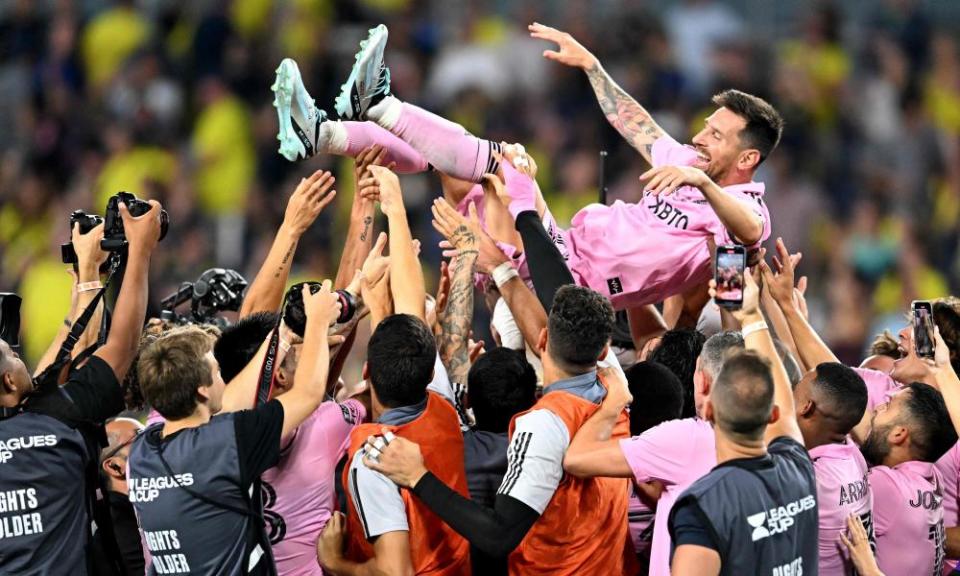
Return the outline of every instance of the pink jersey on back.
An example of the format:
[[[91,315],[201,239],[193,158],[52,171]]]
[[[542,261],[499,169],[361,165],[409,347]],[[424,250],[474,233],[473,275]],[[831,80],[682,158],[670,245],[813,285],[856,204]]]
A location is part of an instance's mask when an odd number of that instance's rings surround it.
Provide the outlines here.
[[[845,576],[852,573],[853,567],[840,540],[840,533],[846,533],[848,516],[853,513],[860,517],[870,534],[872,529],[872,498],[867,476],[868,468],[858,446],[848,439],[845,444],[827,444],[808,450],[816,472],[819,521],[819,575],[824,576]]]
[[[716,464],[715,437],[713,429],[709,423],[697,417],[669,421],[652,428],[641,435],[620,441],[620,448],[638,483],[659,480],[666,485],[657,505],[650,561],[650,576],[669,576],[671,543],[668,528],[668,518],[673,505],[680,494],[694,482],[709,472]]]
[[[290,439],[285,438],[278,465],[261,475],[265,517],[278,572],[282,575],[319,575],[324,574],[316,559],[316,545],[318,537],[335,509],[335,469],[339,460],[345,452],[350,433],[365,417],[366,411],[362,404],[354,400],[349,400],[344,403],[325,402],[305,421],[297,428]]]
[[[958,492],[960,492],[960,443],[953,446],[946,454],[937,461],[935,465],[943,480],[943,504],[944,528],[952,528],[960,525],[960,512],[958,512]],[[958,559],[946,559],[943,574],[950,574],[958,565]]]
[[[708,281],[712,273],[712,255],[706,242],[711,238],[719,245],[732,243],[732,238],[698,188],[684,186],[669,195],[657,196],[646,192],[641,202],[628,204],[618,200],[610,206],[595,204],[587,206],[574,216],[570,230],[565,233],[565,241],[571,253],[569,265],[579,282],[609,297],[616,309],[654,303]],[[694,149],[680,144],[667,135],[654,142],[651,161],[655,167],[670,165],[692,166],[697,156]],[[754,210],[763,220],[762,243],[771,233],[769,213],[763,198],[765,188],[763,183],[751,182],[746,184],[724,187],[725,191]]]
[[[873,509],[874,525],[877,543],[877,561],[882,572],[887,575],[938,576],[943,570],[945,543],[942,502],[943,494],[942,480],[933,463],[910,461],[893,467],[877,466],[870,470],[869,479],[873,495]]]
[[[484,232],[488,232],[486,227],[485,194],[481,185],[476,183],[458,204],[455,208],[463,216],[469,218],[469,205],[472,201],[477,209],[478,217]],[[506,256],[514,262],[521,280],[533,291],[533,286],[525,256],[518,248],[508,243],[495,240],[496,244]],[[489,275],[477,272],[474,276],[474,284],[480,291],[485,291],[488,283],[493,281]]]
[[[883,404],[890,401],[890,395],[900,389],[900,384],[893,380],[888,374],[876,370],[861,368],[852,368],[863,379],[867,389],[868,394],[867,411],[873,411],[877,405]]]
[[[630,538],[637,556],[644,559],[649,559],[652,542],[652,529],[654,522],[655,512],[638,496],[635,486],[631,484],[631,493],[628,502],[628,518]]]

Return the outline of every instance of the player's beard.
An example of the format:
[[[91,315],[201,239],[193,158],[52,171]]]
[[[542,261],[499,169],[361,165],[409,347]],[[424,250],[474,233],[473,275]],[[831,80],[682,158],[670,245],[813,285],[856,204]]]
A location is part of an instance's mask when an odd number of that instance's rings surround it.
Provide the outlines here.
[[[861,447],[861,452],[868,463],[875,466],[882,464],[884,460],[889,454],[891,450],[890,444],[887,440],[887,436],[893,424],[879,427],[874,427]]]

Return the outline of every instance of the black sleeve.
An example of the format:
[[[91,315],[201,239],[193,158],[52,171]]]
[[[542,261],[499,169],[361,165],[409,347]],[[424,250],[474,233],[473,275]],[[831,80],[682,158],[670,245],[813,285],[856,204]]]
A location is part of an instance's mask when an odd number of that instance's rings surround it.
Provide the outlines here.
[[[276,465],[280,455],[280,446],[284,415],[283,406],[278,400],[272,400],[252,410],[243,410],[235,413],[234,420],[239,457],[241,485],[245,486],[257,478],[266,470]]]
[[[124,410],[124,396],[120,385],[113,370],[107,362],[94,355],[85,364],[70,375],[67,382],[62,388],[76,408],[79,416],[83,419],[100,423]]]
[[[518,546],[540,515],[533,509],[516,499],[505,495],[497,494],[494,510],[490,509],[461,495],[428,472],[413,489],[413,493],[447,524],[468,540],[471,544],[485,553],[497,558],[506,557]]]
[[[673,528],[672,533],[674,549],[681,545],[687,544],[700,546],[714,550],[719,550],[695,505],[692,500],[685,500],[673,512],[671,519]]]
[[[554,297],[558,289],[564,285],[576,283],[561,253],[548,234],[538,214],[534,211],[525,211],[517,215],[516,222],[516,228],[521,237],[529,271],[538,297],[546,312],[550,311]]]
[[[768,445],[768,452],[773,458],[786,459],[794,463],[806,479],[809,484],[815,488],[816,484],[815,473],[813,463],[805,446],[788,436],[781,436],[772,440]]]

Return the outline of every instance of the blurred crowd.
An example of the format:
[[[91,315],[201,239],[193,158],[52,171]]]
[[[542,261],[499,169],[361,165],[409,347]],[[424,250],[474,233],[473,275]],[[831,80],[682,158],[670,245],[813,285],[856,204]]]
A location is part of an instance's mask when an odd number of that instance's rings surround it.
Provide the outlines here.
[[[804,254],[800,271],[812,276],[808,297],[823,314],[811,319],[843,361],[854,363],[877,331],[902,323],[898,315],[911,301],[956,293],[960,276],[960,60],[954,19],[943,17],[943,5],[905,0],[803,3],[785,23],[774,7],[761,14],[747,12],[751,3],[701,0],[531,2],[396,0],[128,0],[10,0],[0,10],[0,289],[25,295],[23,318],[26,356],[34,360],[50,342],[68,308],[71,279],[60,262],[59,245],[68,240],[68,214],[78,208],[101,214],[107,198],[121,189],[161,201],[170,214],[171,229],[155,259],[151,282],[151,315],[163,297],[212,266],[235,268],[250,281],[271,242],[296,181],[319,167],[333,169],[344,193],[352,189],[351,162],[328,156],[293,165],[277,155],[277,121],[270,90],[274,69],[284,56],[296,58],[318,106],[330,111],[359,39],[375,24],[389,19],[392,90],[402,98],[436,112],[489,139],[524,143],[540,167],[539,182],[561,224],[583,205],[600,200],[601,176],[608,185],[607,199],[638,200],[644,162],[603,119],[590,86],[578,71],[549,64],[540,55],[547,46],[528,37],[525,24],[538,20],[567,30],[598,56],[612,76],[671,133],[681,138],[700,128],[712,93],[731,86],[768,98],[787,119],[782,143],[757,176],[767,182],[774,232]],[[350,194],[342,194],[307,234],[291,280],[332,276],[338,257],[330,241],[346,230]],[[439,261],[438,236],[431,228],[428,201],[440,191],[439,181],[430,174],[403,177],[413,233],[422,240],[429,269]],[[610,153],[602,167],[599,151]]]

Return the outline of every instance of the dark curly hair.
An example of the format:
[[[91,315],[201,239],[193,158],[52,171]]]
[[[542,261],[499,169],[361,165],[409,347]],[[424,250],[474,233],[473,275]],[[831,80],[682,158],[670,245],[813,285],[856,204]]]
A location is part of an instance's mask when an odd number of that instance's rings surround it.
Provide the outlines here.
[[[615,320],[612,305],[605,297],[588,288],[566,284],[556,292],[548,320],[548,351],[551,357],[563,371],[573,374],[580,374],[595,369],[597,360],[610,339]]]

